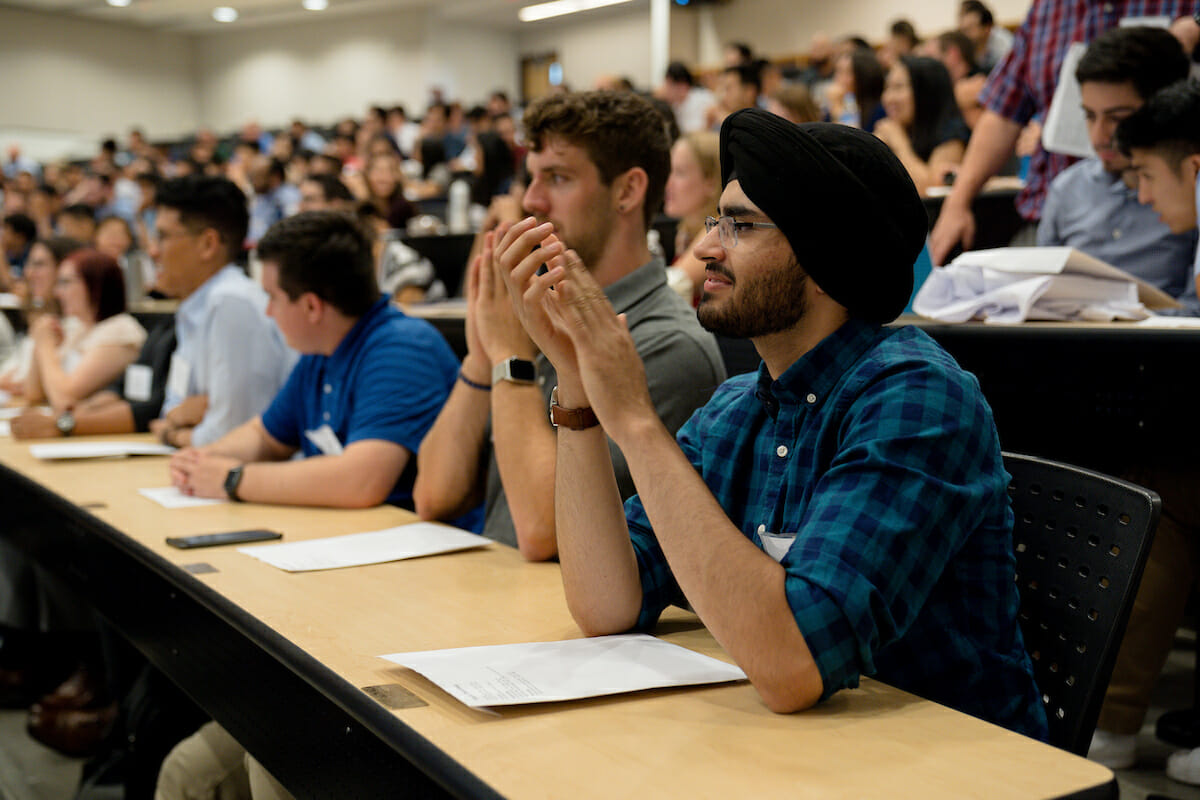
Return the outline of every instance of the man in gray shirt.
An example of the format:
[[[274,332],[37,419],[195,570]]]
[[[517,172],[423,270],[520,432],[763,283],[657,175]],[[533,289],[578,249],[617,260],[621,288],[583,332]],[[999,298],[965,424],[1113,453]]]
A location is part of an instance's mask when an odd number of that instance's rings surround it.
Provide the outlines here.
[[[1121,154],[1113,140],[1117,124],[1138,109],[1158,90],[1187,76],[1189,63],[1177,41],[1167,30],[1145,27],[1114,28],[1092,42],[1076,69],[1091,142],[1098,156],[1081,161],[1062,172],[1051,184],[1036,235],[1039,246],[1065,245],[1083,251],[1152,284],[1181,301],[1187,313],[1200,314],[1192,267],[1196,244],[1196,231],[1173,235],[1150,206],[1138,203],[1137,182],[1128,158]]]
[[[522,204],[532,216],[511,227],[524,232],[551,224],[558,235],[543,242],[544,249],[574,249],[586,263],[618,313],[624,314],[649,378],[652,399],[663,422],[674,432],[726,377],[715,339],[698,325],[694,312],[667,287],[663,262],[652,258],[645,239],[650,220],[661,205],[669,166],[669,146],[662,118],[649,102],[631,93],[589,92],[554,96],[532,106],[524,116],[531,179]],[[472,265],[468,288],[467,352],[457,386],[420,449],[414,497],[417,511],[425,519],[453,519],[485,500],[484,535],[517,546],[528,560],[546,560],[557,555],[554,516],[556,438],[546,413],[556,381],[552,365],[540,355],[515,316],[505,286],[493,269],[492,247],[511,228],[505,225],[489,237],[480,258]],[[633,483],[616,447],[612,451],[622,496],[633,494]]]

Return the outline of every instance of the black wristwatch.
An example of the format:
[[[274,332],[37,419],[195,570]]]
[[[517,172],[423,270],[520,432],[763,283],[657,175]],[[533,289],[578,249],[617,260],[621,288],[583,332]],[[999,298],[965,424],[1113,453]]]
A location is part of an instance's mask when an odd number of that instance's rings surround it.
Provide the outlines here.
[[[56,418],[55,424],[58,431],[62,436],[69,436],[73,434],[76,426],[76,421],[72,411],[66,410]]]
[[[495,365],[492,374],[492,385],[494,386],[502,381],[507,381],[518,384],[527,385],[536,383],[537,375],[536,367],[533,361],[523,359],[513,356]]]
[[[244,465],[239,465],[229,470],[224,481],[223,487],[230,500],[237,502],[242,502],[237,492],[244,473]]]

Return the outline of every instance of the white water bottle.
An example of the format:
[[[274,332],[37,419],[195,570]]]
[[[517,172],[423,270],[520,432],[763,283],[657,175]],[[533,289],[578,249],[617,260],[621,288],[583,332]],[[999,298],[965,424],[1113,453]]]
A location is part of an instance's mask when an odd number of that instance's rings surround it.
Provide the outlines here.
[[[465,233],[470,231],[469,209],[470,197],[470,189],[466,181],[462,179],[457,179],[452,182],[449,188],[447,208],[447,224],[450,233]]]

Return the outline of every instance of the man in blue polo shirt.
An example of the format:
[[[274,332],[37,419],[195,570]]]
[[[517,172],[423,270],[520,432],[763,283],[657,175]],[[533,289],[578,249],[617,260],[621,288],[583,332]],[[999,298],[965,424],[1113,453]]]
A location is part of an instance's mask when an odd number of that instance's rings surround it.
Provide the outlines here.
[[[208,446],[183,450],[171,457],[172,482],[187,494],[252,502],[335,507],[367,507],[386,502],[411,508],[417,450],[457,380],[458,362],[440,334],[426,322],[406,317],[379,293],[370,242],[351,217],[334,212],[305,212],[275,224],[257,245],[263,264],[263,285],[269,297],[268,312],[291,347],[304,354],[267,410]],[[287,793],[214,721],[177,745],[163,764],[155,796],[161,800],[198,796],[200,790],[231,797],[249,796],[250,782],[265,782],[281,797]],[[306,457],[292,459],[298,450]]]
[[[385,502],[411,507],[416,452],[455,383],[458,364],[446,341],[428,323],[406,317],[378,293],[370,242],[350,217],[332,212],[308,212],[279,222],[258,243],[269,313],[290,346],[304,354],[267,410],[206,447],[179,451],[170,462],[172,482],[187,494],[266,503],[338,507],[366,507]],[[300,450],[306,458],[291,459]]]

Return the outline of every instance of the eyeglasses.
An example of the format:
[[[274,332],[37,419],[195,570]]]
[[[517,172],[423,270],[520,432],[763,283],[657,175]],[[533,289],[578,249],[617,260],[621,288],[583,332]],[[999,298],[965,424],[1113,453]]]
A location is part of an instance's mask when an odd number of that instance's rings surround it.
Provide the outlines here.
[[[770,223],[739,221],[728,215],[717,218],[705,217],[705,233],[712,231],[714,227],[718,229],[720,243],[723,248],[727,250],[735,248],[738,243],[739,230],[758,229],[778,229],[777,225]]]

